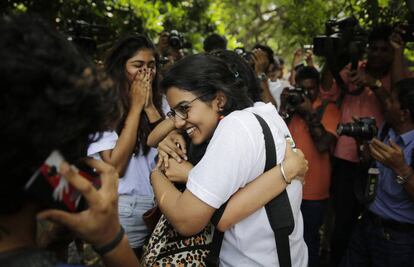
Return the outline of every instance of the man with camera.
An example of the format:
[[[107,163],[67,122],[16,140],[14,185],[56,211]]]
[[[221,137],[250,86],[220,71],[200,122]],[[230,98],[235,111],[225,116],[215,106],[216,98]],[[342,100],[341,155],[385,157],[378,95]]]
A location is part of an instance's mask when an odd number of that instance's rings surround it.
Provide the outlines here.
[[[320,241],[319,230],[323,222],[324,214],[329,196],[329,191],[331,176],[331,152],[336,140],[336,127],[339,121],[339,111],[335,104],[327,101],[322,101],[319,95],[319,87],[320,83],[319,72],[313,67],[308,66],[299,69],[296,75],[296,83],[298,88],[292,90],[284,91],[282,98],[282,105],[281,109],[289,114],[289,118],[288,126],[297,147],[301,149],[309,162],[309,169],[305,177],[305,183],[303,189],[303,199],[301,207],[304,221],[304,238],[309,250],[309,267],[319,266],[319,251]]]
[[[383,122],[384,92],[391,91],[391,84],[408,75],[403,66],[403,54],[404,46],[400,36],[396,34],[390,25],[379,25],[370,32],[368,39],[367,61],[359,64],[356,70],[351,70],[351,65],[346,66],[340,73],[343,83],[341,87],[339,82],[333,83],[332,75],[327,75],[327,71],[323,73],[322,92],[323,98],[336,100],[341,109],[341,123],[352,122],[353,117],[375,117],[378,127]],[[358,194],[354,189],[361,191],[361,171],[357,149],[357,144],[353,138],[346,136],[339,136],[334,155],[332,193],[335,222],[331,243],[331,266],[337,266],[340,261],[347,246],[348,241],[361,210],[361,205],[358,200]]]
[[[182,34],[176,30],[171,30],[170,32],[166,31],[161,32],[157,46],[157,49],[160,56],[160,64],[164,66],[170,65],[184,57],[183,49],[192,47],[191,43],[186,42]]]
[[[377,138],[372,139],[368,146],[370,154],[375,161],[377,172],[370,172],[379,174],[376,179],[371,179],[368,196],[372,201],[367,203],[366,208],[356,227],[349,243],[348,249],[340,266],[414,266],[414,179],[413,175],[414,127],[414,78],[408,78],[396,83],[390,96],[385,101],[385,123],[380,130]]]

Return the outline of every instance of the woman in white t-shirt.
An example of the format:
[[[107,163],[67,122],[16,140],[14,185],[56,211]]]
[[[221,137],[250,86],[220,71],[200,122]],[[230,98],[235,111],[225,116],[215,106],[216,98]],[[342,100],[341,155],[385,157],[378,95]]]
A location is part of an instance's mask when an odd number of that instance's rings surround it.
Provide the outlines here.
[[[147,136],[156,123],[161,121],[161,95],[157,89],[157,60],[154,44],[147,38],[140,35],[126,37],[117,43],[111,51],[105,63],[105,71],[112,79],[116,88],[119,92],[120,102],[124,111],[124,115],[118,125],[116,132],[104,132],[101,139],[91,145],[88,149],[88,155],[98,157],[114,166],[119,173],[120,178],[118,187],[119,199],[119,211],[120,221],[125,230],[131,246],[139,257],[142,247],[149,232],[141,217],[143,213],[154,206],[154,197],[149,178],[150,171],[155,165],[156,150],[146,145]]]
[[[161,171],[154,171],[151,176],[152,185],[159,205],[163,213],[181,234],[190,235],[198,232],[209,222],[215,210],[223,204],[238,190],[254,180],[264,171],[266,153],[263,134],[259,123],[252,113],[260,115],[270,127],[276,147],[278,163],[283,162],[286,144],[285,137],[290,132],[272,104],[254,103],[248,98],[246,84],[226,63],[214,56],[201,54],[187,57],[175,64],[166,74],[160,86],[166,91],[168,101],[172,109],[170,115],[174,119],[175,127],[186,131],[193,144],[197,145],[211,139],[203,158],[189,173],[186,190],[182,193],[177,190]],[[274,237],[264,207],[226,230],[220,254],[220,266],[279,266]],[[292,266],[298,267],[307,266],[307,249],[303,239],[303,224],[300,208],[303,187],[299,181],[294,181],[286,188],[290,202],[295,222],[295,228],[289,237],[291,254]]]

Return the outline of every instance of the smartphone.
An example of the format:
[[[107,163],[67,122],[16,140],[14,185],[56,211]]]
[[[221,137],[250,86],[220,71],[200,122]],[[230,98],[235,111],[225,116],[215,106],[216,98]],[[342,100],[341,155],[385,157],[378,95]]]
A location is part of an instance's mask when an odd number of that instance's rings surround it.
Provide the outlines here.
[[[59,167],[65,159],[59,151],[55,150],[48,157],[45,161],[33,175],[25,185],[25,191],[29,196],[34,198],[47,208],[59,209],[71,212],[78,212],[87,209],[87,204],[81,193],[74,188],[62,175],[58,173]],[[100,176],[92,169],[84,163],[77,163],[75,168],[77,172],[91,182],[98,189],[101,185]]]

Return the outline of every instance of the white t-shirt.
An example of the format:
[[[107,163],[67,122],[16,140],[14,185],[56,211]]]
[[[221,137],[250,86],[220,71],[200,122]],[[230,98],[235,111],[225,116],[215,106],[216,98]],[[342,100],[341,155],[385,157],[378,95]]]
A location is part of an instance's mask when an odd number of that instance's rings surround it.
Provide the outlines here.
[[[277,105],[277,109],[279,110],[281,103],[281,94],[284,88],[286,87],[290,87],[290,85],[287,81],[279,79],[278,78],[275,82],[268,80],[269,90]]]
[[[149,153],[145,155],[140,151],[138,156],[132,155],[129,162],[124,176],[120,178],[118,188],[119,195],[130,195],[153,196],[153,191],[149,180],[150,172],[156,165],[155,158],[157,154],[157,150],[151,147]],[[102,138],[91,144],[88,148],[87,155],[95,158],[100,159],[99,152],[100,152],[114,148],[118,139],[116,132],[104,132]]]
[[[232,112],[221,121],[216,129],[203,158],[190,172],[186,188],[205,203],[217,209],[224,203],[239,189],[263,173],[265,165],[266,155],[264,137],[260,124],[252,113],[253,112],[259,115],[268,123],[273,135],[277,152],[277,162],[280,163],[284,158],[286,142],[285,136],[290,136],[287,126],[272,104],[256,103],[254,107],[239,111]],[[224,238],[220,254],[220,266],[279,266],[274,235],[269,223],[265,208],[263,207],[225,232]],[[307,267],[308,257],[307,248],[303,238],[303,221],[300,209],[302,197],[302,183],[294,181],[286,188],[292,208],[295,224],[294,232],[289,236],[292,262],[292,267]]]

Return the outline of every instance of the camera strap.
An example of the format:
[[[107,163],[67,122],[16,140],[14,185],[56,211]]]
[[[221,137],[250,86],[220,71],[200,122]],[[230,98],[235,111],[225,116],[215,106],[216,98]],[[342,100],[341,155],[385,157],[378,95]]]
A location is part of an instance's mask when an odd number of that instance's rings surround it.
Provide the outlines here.
[[[294,226],[294,219],[292,210],[286,190],[285,190],[265,205],[267,216],[271,227],[274,233],[279,263],[279,267],[291,267],[291,261],[289,235],[293,232]],[[277,165],[277,154],[275,145],[271,131],[265,120],[258,115],[254,114],[261,125],[265,140],[266,160],[264,173]],[[216,229],[213,238],[210,252],[206,260],[206,265],[209,267],[215,267],[219,266],[219,256],[224,234]],[[211,221],[216,227],[225,209],[226,201],[214,215]]]
[[[368,174],[366,182],[364,194],[364,198],[362,199],[362,203],[364,204],[368,204],[372,202],[375,198],[379,173],[379,171],[376,165],[376,161],[372,161],[370,165],[371,166],[365,167],[366,173]],[[390,129],[391,128],[389,124],[385,123],[379,135],[380,141],[383,142],[387,136]]]

